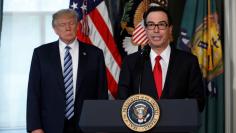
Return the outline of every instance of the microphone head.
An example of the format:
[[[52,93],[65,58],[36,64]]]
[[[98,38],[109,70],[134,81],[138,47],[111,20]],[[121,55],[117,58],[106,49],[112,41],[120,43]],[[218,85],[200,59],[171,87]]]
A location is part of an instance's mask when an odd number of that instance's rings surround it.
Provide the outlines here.
[[[149,54],[151,49],[149,45],[145,45],[144,47],[140,49],[140,55],[145,58],[145,59],[149,57]]]

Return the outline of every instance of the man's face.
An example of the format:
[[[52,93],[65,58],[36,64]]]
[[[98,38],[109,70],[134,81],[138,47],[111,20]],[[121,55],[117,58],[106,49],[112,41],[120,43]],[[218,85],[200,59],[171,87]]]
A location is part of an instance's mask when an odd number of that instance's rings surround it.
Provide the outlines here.
[[[68,44],[74,41],[76,37],[77,33],[77,24],[75,19],[72,15],[68,14],[65,14],[59,17],[59,18],[55,20],[54,26],[54,30],[59,37],[64,43]]]
[[[147,36],[149,40],[149,45],[154,49],[165,49],[168,45],[171,38],[172,28],[172,26],[169,26],[168,18],[167,16],[164,12],[160,11],[154,11],[149,13],[146,19],[147,25],[145,28]]]

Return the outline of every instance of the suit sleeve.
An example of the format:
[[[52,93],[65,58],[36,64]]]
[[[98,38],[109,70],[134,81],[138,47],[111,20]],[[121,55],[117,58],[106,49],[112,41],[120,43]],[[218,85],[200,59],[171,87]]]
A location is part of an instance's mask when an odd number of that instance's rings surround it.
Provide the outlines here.
[[[98,94],[98,99],[108,99],[108,92],[107,81],[106,72],[106,68],[104,58],[102,50],[100,53],[99,51],[99,63],[98,68],[99,66],[98,70],[99,68],[98,81],[99,81],[98,84],[98,89],[99,87]]]
[[[189,89],[190,87],[188,94],[189,92],[190,97],[196,98],[198,103],[199,111],[202,112],[204,108],[205,104],[205,88],[203,83],[203,79],[200,67],[199,66],[198,60],[196,56],[193,60],[192,65],[190,72],[189,85]]]
[[[32,59],[31,64],[29,76],[28,86],[27,101],[26,117],[27,123],[27,131],[29,131],[29,132],[36,129],[42,128],[41,124],[40,115],[40,76],[41,78],[40,71],[40,63],[36,50],[34,50]]]

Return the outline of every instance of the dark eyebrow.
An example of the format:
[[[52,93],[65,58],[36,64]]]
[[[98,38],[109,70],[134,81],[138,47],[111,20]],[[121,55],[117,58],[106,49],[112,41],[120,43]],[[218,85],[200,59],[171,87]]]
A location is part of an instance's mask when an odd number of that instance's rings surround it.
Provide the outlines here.
[[[164,22],[168,24],[168,21],[162,20],[164,21],[160,21],[157,23],[161,23]]]
[[[163,22],[168,24],[168,21],[162,20],[164,21],[160,21],[157,23],[163,23]],[[147,23],[154,23],[155,25],[155,22],[151,21],[147,21]]]
[[[147,21],[147,23],[155,23],[152,21]]]

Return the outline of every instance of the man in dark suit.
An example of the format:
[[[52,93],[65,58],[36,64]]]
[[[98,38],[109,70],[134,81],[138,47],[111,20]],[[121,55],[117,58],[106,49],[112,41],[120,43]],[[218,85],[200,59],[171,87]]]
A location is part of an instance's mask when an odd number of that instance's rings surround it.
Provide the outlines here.
[[[51,43],[40,46],[34,50],[30,70],[28,87],[27,106],[27,131],[33,133],[77,133],[82,132],[78,128],[78,122],[80,117],[81,109],[84,100],[89,99],[108,99],[107,85],[103,52],[99,49],[92,45],[88,45],[80,42],[76,39],[78,18],[77,14],[74,10],[68,9],[64,9],[57,12],[53,15],[52,25],[55,32],[59,37],[59,40]]]
[[[125,99],[134,94],[142,93],[151,96],[155,99],[176,99],[193,98],[197,99],[200,111],[202,111],[204,107],[205,101],[204,91],[203,80],[197,57],[189,53],[175,49],[170,43],[172,36],[172,23],[171,18],[167,10],[159,6],[153,6],[148,9],[144,14],[144,23],[145,29],[149,42],[147,46],[148,50],[146,50],[129,55],[123,60],[118,86],[118,99]]]

